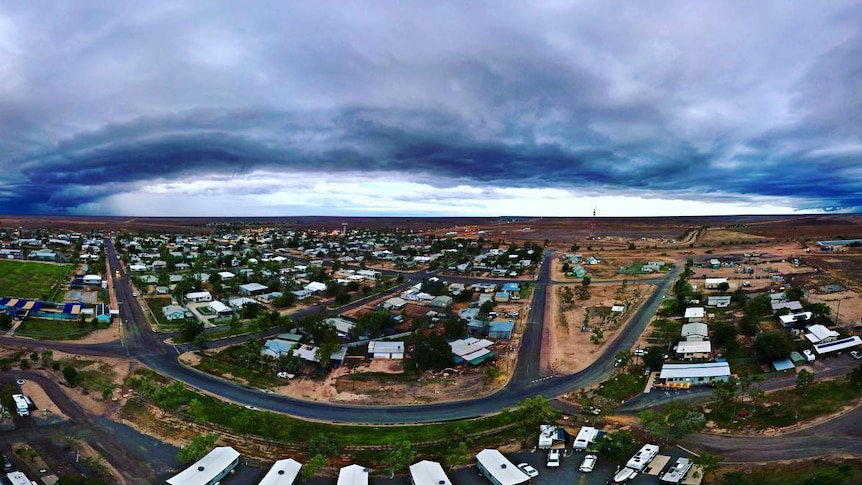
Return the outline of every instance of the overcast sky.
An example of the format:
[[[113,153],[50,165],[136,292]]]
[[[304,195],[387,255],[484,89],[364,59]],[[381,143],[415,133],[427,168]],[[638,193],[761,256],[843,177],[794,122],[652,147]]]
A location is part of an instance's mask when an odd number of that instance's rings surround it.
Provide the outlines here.
[[[0,4],[0,211],[7,213],[179,216],[306,215],[508,215],[588,216],[595,206],[599,216],[743,214],[862,210],[862,3],[847,1],[486,1],[318,1],[103,1],[47,2],[30,0]]]

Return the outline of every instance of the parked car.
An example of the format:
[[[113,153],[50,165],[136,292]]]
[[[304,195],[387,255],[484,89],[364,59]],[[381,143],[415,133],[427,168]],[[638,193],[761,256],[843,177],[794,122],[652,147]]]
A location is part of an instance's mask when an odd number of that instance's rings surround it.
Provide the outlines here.
[[[281,371],[277,373],[277,377],[279,378],[286,379],[291,379],[295,377],[295,374],[289,373],[285,371]]]
[[[588,473],[592,471],[597,460],[597,456],[593,454],[587,454],[584,458],[578,470],[584,473]]]
[[[533,467],[527,463],[521,463],[516,466],[522,471],[530,478],[534,478],[538,476],[539,472]]]
[[[550,449],[548,455],[548,460],[546,466],[550,468],[556,468],[560,466],[560,462],[561,452],[559,449]]]
[[[644,349],[635,349],[633,353],[634,356],[642,357],[646,355],[646,350]]]
[[[858,360],[861,359],[862,359],[862,353],[859,352],[859,351],[853,350],[855,351],[851,351],[850,354],[853,358]]]
[[[582,412],[589,414],[598,415],[601,413],[601,409],[593,406],[587,406],[582,408]]]
[[[137,297],[138,295],[138,293],[137,292],[133,292],[132,295],[133,297]]]

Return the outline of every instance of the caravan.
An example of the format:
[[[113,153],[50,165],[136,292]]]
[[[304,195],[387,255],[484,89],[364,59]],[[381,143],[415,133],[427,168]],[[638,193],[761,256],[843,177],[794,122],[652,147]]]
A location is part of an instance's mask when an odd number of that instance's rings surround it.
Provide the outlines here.
[[[19,416],[24,417],[29,416],[30,403],[31,401],[27,397],[22,394],[13,394],[12,397],[16,407],[17,413]]]
[[[658,453],[659,449],[658,445],[646,444],[627,462],[626,467],[630,468],[639,472],[643,470],[652,460]]]

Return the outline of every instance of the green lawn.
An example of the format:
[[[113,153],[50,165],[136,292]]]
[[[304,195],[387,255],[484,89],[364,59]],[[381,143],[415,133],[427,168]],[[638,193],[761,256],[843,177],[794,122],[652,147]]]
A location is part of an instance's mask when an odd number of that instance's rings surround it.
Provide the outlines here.
[[[51,320],[32,318],[28,318],[19,326],[15,333],[16,336],[50,340],[73,340],[82,338],[97,328],[107,328],[105,324],[94,327],[90,322]]]
[[[72,265],[66,265],[46,263],[26,262],[11,260],[0,260],[0,296],[48,300],[53,300],[56,296],[57,289],[68,280],[72,269]]]
[[[157,322],[161,326],[171,325],[170,324],[165,317],[162,308],[171,304],[172,301],[170,297],[164,297],[162,298],[146,298],[145,301],[155,317]]]

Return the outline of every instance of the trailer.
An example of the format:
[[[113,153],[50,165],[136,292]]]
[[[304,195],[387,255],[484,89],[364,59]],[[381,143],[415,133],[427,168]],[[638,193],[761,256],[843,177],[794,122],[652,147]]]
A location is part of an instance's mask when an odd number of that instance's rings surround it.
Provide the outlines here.
[[[689,458],[681,457],[676,460],[673,466],[666,471],[660,478],[660,483],[665,484],[676,485],[680,484],[693,465],[692,461]]]
[[[31,401],[27,397],[22,394],[13,394],[12,397],[16,407],[17,414],[22,417],[29,416],[29,412],[30,406]]]
[[[577,452],[586,450],[590,445],[595,443],[603,434],[601,431],[593,427],[583,426],[579,431],[573,443],[573,451]]]
[[[630,468],[639,472],[645,468],[659,452],[659,446],[651,444],[646,444],[627,462],[626,467]]]
[[[637,477],[638,473],[636,470],[626,467],[624,467],[616,473],[608,483],[611,485],[622,485]]]

